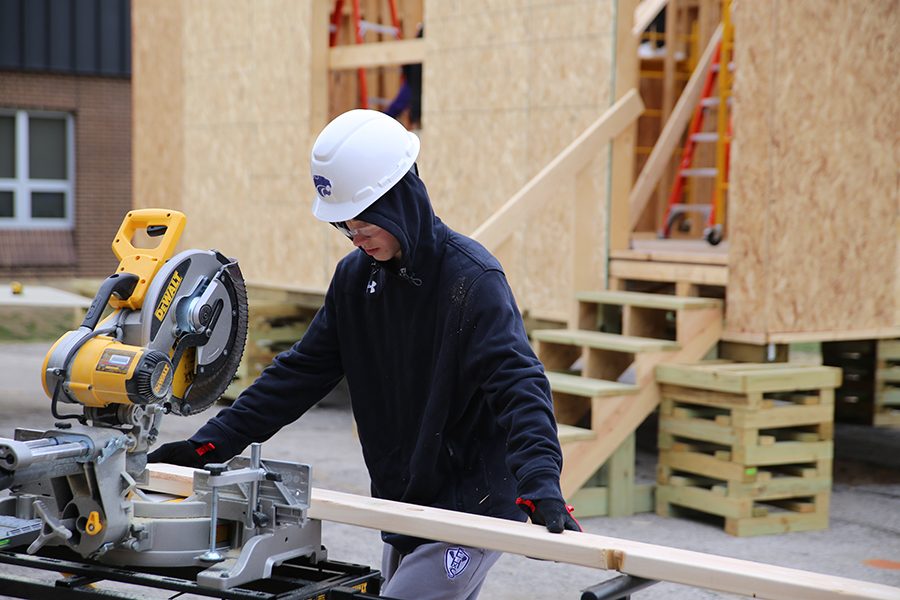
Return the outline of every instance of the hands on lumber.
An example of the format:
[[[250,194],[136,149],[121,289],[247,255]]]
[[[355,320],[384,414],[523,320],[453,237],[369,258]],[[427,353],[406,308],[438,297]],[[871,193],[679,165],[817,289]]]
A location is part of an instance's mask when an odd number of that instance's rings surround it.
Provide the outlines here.
[[[552,533],[560,533],[565,530],[582,532],[582,528],[572,515],[573,508],[558,499],[536,499],[532,500],[519,498],[515,502],[529,517],[534,524],[543,525]]]

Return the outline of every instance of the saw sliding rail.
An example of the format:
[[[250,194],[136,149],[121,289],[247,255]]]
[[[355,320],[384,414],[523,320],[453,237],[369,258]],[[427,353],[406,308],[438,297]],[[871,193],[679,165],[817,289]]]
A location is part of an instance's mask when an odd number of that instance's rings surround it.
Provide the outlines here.
[[[140,571],[49,556],[37,556],[3,550],[0,554],[0,564],[61,573],[56,581],[42,581],[14,576],[8,572],[0,572],[0,589],[4,597],[35,598],[42,600],[64,600],[97,598],[134,600],[142,592],[151,589],[233,600],[366,600],[380,598],[380,572],[366,566],[332,561],[321,561],[314,565],[302,559],[289,560],[273,569],[272,577],[224,590],[205,587],[196,582],[197,568],[144,569]],[[102,582],[116,582],[133,586],[114,590],[90,585]]]

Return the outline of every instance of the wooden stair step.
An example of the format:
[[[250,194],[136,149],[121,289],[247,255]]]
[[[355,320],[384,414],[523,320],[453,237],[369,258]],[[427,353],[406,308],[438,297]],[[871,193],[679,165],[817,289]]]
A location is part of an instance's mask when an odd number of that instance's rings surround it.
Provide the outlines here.
[[[593,430],[562,424],[558,424],[558,436],[561,443],[571,442],[592,440],[596,439],[596,434]]]
[[[601,396],[616,396],[636,393],[639,389],[638,386],[574,375],[549,371],[546,374],[553,391],[591,398]]]
[[[680,348],[676,341],[628,336],[585,330],[565,329],[558,329],[554,330],[532,330],[532,338],[537,341],[576,346],[584,346],[596,349],[630,353],[674,351]]]
[[[633,306],[643,308],[652,308],[672,311],[691,309],[720,308],[722,304],[721,300],[714,298],[687,297],[662,294],[644,293],[620,291],[587,291],[576,293],[577,301],[612,305]]]
[[[670,363],[658,365],[655,370],[657,383],[662,383],[738,394],[828,388],[837,388],[841,382],[841,370],[834,367],[793,363],[733,363],[725,361],[704,361],[699,363],[689,364],[678,364]]]

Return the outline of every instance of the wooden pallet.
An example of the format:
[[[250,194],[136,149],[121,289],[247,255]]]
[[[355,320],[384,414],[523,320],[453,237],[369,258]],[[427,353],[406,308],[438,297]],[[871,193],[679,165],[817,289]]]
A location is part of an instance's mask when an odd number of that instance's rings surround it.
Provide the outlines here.
[[[879,340],[877,347],[877,364],[875,376],[875,396],[873,420],[873,424],[877,426],[885,426],[900,427],[900,340]]]
[[[656,499],[657,513],[666,517],[683,507],[725,519],[725,531],[737,537],[827,528],[832,466],[834,389],[840,383],[840,369],[784,363],[770,364],[742,364],[713,362],[696,365],[660,365],[657,370],[661,396],[659,434],[660,455]]]

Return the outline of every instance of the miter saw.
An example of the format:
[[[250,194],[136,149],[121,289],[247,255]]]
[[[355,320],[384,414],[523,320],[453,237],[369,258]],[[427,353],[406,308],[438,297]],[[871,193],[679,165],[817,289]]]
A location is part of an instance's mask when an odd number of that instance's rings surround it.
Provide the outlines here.
[[[111,245],[121,264],[103,283],[79,328],[64,335],[48,350],[41,377],[57,427],[48,431],[16,430],[15,439],[0,438],[0,488],[11,492],[0,500],[0,549],[22,546],[32,555],[45,548],[63,547],[97,563],[149,567],[201,567],[196,579],[201,585],[221,589],[269,576],[274,565],[301,556],[324,561],[319,522],[307,518],[310,494],[310,468],[303,464],[262,460],[255,444],[250,458],[239,457],[195,473],[192,496],[178,502],[160,502],[139,489],[147,477],[146,454],[157,438],[163,415],[192,415],[212,405],[226,389],[238,368],[247,334],[248,312],[246,289],[237,262],[215,251],[187,250],[172,256],[187,219],[180,211],[150,209],[129,211]],[[136,236],[147,242],[160,238],[155,248],[135,247]],[[101,318],[108,305],[113,312]]]

